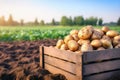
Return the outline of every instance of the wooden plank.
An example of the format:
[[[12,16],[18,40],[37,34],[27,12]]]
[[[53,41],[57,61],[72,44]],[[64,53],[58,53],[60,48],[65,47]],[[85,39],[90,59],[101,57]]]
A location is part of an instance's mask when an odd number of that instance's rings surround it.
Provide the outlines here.
[[[76,55],[77,53],[63,50],[60,50],[53,47],[44,47],[44,54],[52,56],[65,60],[72,62],[76,62],[74,63],[78,62],[76,60]],[[81,55],[83,54],[78,54]]]
[[[100,74],[93,75],[86,77],[84,77],[84,80],[119,80],[120,79],[120,70],[116,71],[114,71]],[[118,78],[119,78],[119,79],[115,79]]]
[[[53,73],[53,74],[60,73],[64,75],[65,75],[68,80],[78,80],[75,75],[69,73],[57,68],[47,64],[45,64],[46,69]]]
[[[77,65],[66,61],[64,61],[53,57],[47,56],[45,54],[44,58],[45,56],[45,63],[47,63],[51,65],[55,66],[64,70],[72,73],[75,74],[75,72],[76,66],[74,65]]]
[[[117,49],[113,48],[115,49],[108,49],[99,51],[85,52],[83,54],[83,60],[84,62],[82,63],[85,63],[97,61],[107,60],[111,59],[120,58],[120,48],[115,48]]]
[[[83,56],[79,55],[79,52],[77,56],[76,54],[76,62],[77,60],[76,67],[76,77],[79,79],[77,80],[82,80],[82,57]]]
[[[40,65],[43,69],[44,67],[44,47],[42,46],[40,46]]]
[[[83,75],[88,75],[96,73],[100,73],[101,72],[113,70],[118,69],[120,69],[120,60],[112,60],[114,61],[109,61],[97,63],[85,65],[83,67],[83,73],[84,71]]]

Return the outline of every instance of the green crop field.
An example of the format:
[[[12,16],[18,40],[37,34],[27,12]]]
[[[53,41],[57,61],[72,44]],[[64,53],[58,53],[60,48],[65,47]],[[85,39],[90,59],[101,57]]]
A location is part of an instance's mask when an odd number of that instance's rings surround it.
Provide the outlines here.
[[[30,41],[34,40],[49,39],[49,38],[51,39],[55,39],[64,38],[64,36],[65,36],[70,33],[68,32],[73,29],[78,29],[78,30],[82,28],[84,26],[70,26],[72,27],[68,26],[63,27],[65,26],[30,26],[32,27],[24,26],[13,26],[15,27],[10,26],[4,27],[5,26],[0,26],[0,41],[15,41],[28,40],[32,40]],[[115,30],[120,32],[120,26],[114,26],[110,27],[110,29]],[[98,28],[102,28],[99,26],[95,27]]]

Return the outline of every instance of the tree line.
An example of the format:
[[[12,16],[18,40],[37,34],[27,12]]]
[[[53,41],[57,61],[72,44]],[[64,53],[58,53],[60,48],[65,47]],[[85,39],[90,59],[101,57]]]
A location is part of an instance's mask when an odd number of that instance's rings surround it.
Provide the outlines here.
[[[34,21],[25,23],[23,19],[22,18],[19,22],[14,20],[11,14],[10,13],[8,20],[5,20],[5,17],[3,16],[0,17],[0,25],[3,26],[13,26],[22,25],[20,26],[27,25],[36,25],[36,26],[40,25],[44,26],[42,25],[50,25],[54,26],[55,25],[70,26],[77,25],[77,26],[88,25],[92,25],[96,26],[97,25],[102,26],[103,24],[103,19],[102,18],[92,17],[94,16],[85,19],[83,16],[75,16],[73,19],[70,15],[70,17],[64,16],[62,16],[60,21],[58,22],[57,20],[56,22],[54,18],[53,18],[50,23],[45,23],[44,20],[38,21],[37,17]],[[117,22],[117,25],[120,25],[120,17]]]
[[[77,16],[73,18],[75,19],[73,19],[70,17],[62,16],[60,24],[65,26],[68,25],[70,26],[75,25],[81,26],[84,25],[95,25],[93,26],[100,25],[101,26],[103,22],[102,18],[99,18],[99,19],[96,17],[91,17],[84,19],[84,17],[82,16]]]

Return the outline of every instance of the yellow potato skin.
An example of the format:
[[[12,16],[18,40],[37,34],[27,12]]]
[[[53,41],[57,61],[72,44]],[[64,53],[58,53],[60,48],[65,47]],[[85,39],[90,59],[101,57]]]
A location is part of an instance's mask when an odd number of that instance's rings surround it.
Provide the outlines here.
[[[101,47],[102,46],[102,42],[99,40],[93,40],[91,43],[91,45],[95,48]]]
[[[116,31],[112,30],[111,30],[107,32],[106,35],[112,38],[113,37],[117,36],[118,35],[120,34]]]
[[[108,26],[103,26],[101,30],[105,33],[110,30]]]
[[[61,45],[65,43],[64,42],[63,40],[58,40],[56,44],[56,48],[60,49]]]
[[[74,51],[78,50],[79,46],[77,42],[75,40],[72,40],[68,41],[68,45],[67,43],[69,50]]]
[[[83,28],[79,31],[78,36],[80,39],[85,39],[85,40],[90,38],[90,37],[92,34],[92,30],[85,27]]]
[[[93,47],[89,44],[86,43],[81,46],[81,50],[82,52],[91,51],[93,50]]]

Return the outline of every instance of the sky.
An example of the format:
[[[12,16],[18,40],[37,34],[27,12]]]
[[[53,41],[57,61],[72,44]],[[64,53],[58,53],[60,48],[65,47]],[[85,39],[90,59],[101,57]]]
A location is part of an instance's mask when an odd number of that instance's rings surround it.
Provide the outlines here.
[[[92,16],[100,18],[102,18],[104,22],[116,22],[120,16],[120,0],[0,0],[0,16],[5,16],[6,21],[7,20],[9,16],[9,14],[12,14],[14,20],[20,21],[22,18],[26,22],[35,20],[36,17],[40,22],[40,20],[44,20],[46,22],[50,22],[52,19],[53,17],[56,21],[60,21],[61,17],[63,16],[67,16],[67,17],[71,16],[73,19],[76,16],[83,16],[84,18],[88,18]]]

